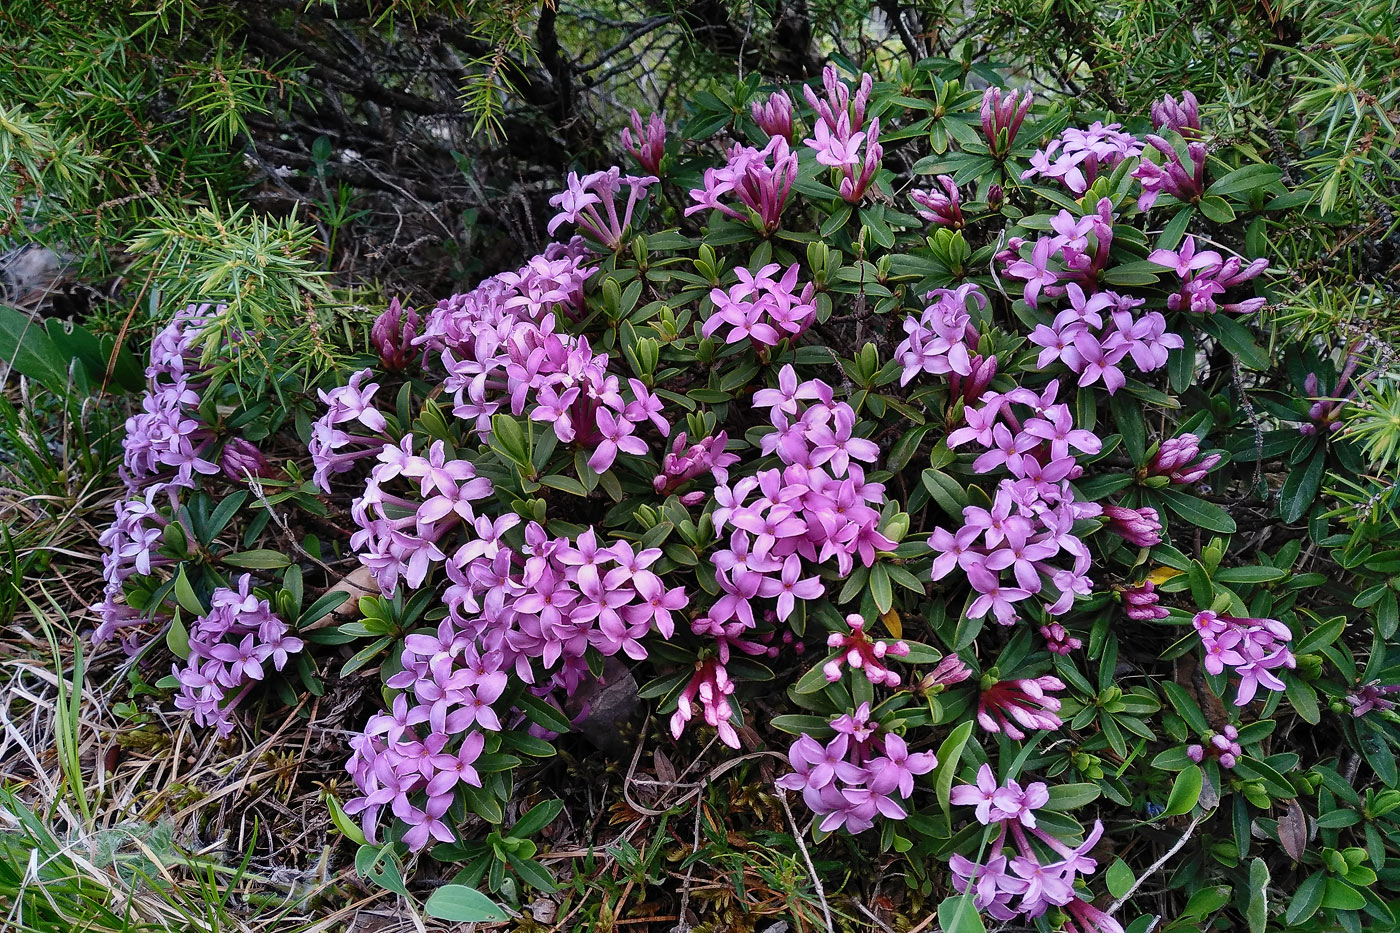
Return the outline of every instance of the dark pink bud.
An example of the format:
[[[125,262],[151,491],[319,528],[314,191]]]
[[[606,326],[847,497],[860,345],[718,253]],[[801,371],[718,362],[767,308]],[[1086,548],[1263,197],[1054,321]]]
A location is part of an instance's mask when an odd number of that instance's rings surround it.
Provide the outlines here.
[[[784,92],[776,91],[764,102],[754,101],[751,105],[751,114],[761,130],[771,137],[781,137],[791,143],[793,139],[793,106],[791,98]]]
[[[377,317],[371,329],[371,342],[379,353],[383,367],[390,371],[401,371],[416,354],[411,341],[418,335],[419,317],[413,308],[404,309],[396,296],[384,312]]]
[[[232,438],[224,446],[221,457],[221,469],[226,476],[233,480],[245,480],[248,474],[257,477],[267,477],[273,475],[275,471],[257,447],[243,438]]]
[[[1148,507],[1135,509],[1112,505],[1103,507],[1103,514],[1108,520],[1108,528],[1129,543],[1139,547],[1152,547],[1161,542],[1161,521],[1155,509]]]
[[[649,174],[659,174],[660,165],[664,152],[666,132],[664,121],[658,112],[651,114],[645,127],[637,110],[633,109],[630,115],[630,127],[622,129],[621,138],[624,147]]]

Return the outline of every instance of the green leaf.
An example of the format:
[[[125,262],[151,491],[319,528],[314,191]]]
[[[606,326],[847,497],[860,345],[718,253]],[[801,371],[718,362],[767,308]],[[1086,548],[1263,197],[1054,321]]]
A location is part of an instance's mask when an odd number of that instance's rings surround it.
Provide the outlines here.
[[[1161,686],[1165,695],[1175,710],[1196,733],[1206,733],[1209,729],[1208,723],[1199,706],[1186,689],[1173,681],[1163,680]]]
[[[1110,894],[1116,898],[1124,897],[1131,888],[1136,879],[1133,870],[1120,858],[1115,858],[1106,870],[1105,877],[1106,884]]]
[[[1327,878],[1324,895],[1321,900],[1321,906],[1336,910],[1358,910],[1364,907],[1366,903],[1365,899],[1359,891],[1337,878]]]
[[[1233,319],[1221,314],[1201,319],[1199,325],[1202,330],[1216,337],[1222,346],[1238,357],[1240,363],[1249,369],[1260,370],[1269,370],[1273,364],[1271,357],[1257,344],[1247,328]]]
[[[971,890],[961,895],[951,895],[939,903],[937,910],[939,925],[942,933],[985,933],[985,926],[971,896]]]
[[[303,612],[298,621],[298,627],[309,626],[340,607],[352,595],[348,592],[343,590],[329,590],[316,600]]]
[[[1364,756],[1382,782],[1389,788],[1395,788],[1400,781],[1397,777],[1397,766],[1394,752],[1390,747],[1379,728],[1364,720],[1357,720],[1357,733]]]
[[[1232,888],[1225,885],[1219,885],[1202,888],[1194,892],[1189,898],[1183,910],[1182,919],[1204,917],[1214,913],[1226,905],[1229,901]]]
[[[1282,568],[1263,566],[1245,566],[1243,567],[1223,568],[1218,570],[1214,576],[1217,581],[1225,583],[1248,583],[1252,584],[1276,581],[1287,576],[1288,571]]]
[[[1181,771],[1174,782],[1163,815],[1168,816],[1182,815],[1190,812],[1198,802],[1203,786],[1203,773],[1199,767],[1192,766]]]
[[[572,726],[567,717],[553,706],[527,692],[522,692],[514,701],[532,722],[550,731],[562,733],[571,732]]]
[[[503,455],[507,459],[527,470],[531,466],[529,452],[524,432],[519,423],[511,415],[497,414],[492,417],[491,422],[492,427],[490,440],[492,449]]]
[[[1126,449],[1135,464],[1145,460],[1146,443],[1146,425],[1143,417],[1141,405],[1124,393],[1118,393],[1110,397],[1110,411],[1114,420],[1114,425],[1122,437]]]
[[[188,659],[190,652],[188,632],[181,619],[178,610],[172,618],[166,637],[167,646],[175,656],[183,660]]]
[[[1209,195],[1202,198],[1198,205],[1203,215],[1208,219],[1216,223],[1229,223],[1235,219],[1235,212],[1228,202],[1219,196]]]
[[[388,647],[393,640],[391,636],[386,635],[378,638],[352,656],[341,668],[340,674],[342,678],[362,668],[376,658],[378,654]]]
[[[1054,785],[1049,791],[1049,800],[1043,809],[1054,811],[1063,811],[1076,808],[1087,804],[1098,798],[1101,794],[1101,789],[1098,784],[1089,782]]]
[[[0,360],[11,365],[15,371],[37,382],[61,396],[66,396],[68,389],[68,359],[45,332],[42,321],[7,306],[0,306]]]
[[[828,240],[841,230],[842,230],[851,217],[852,209],[849,204],[843,204],[828,217],[821,227],[820,233],[823,240]]]
[[[195,593],[186,573],[186,566],[182,563],[175,579],[174,592],[177,601],[181,607],[196,617],[205,615],[206,610]],[[180,656],[187,657],[188,651],[188,646],[186,641],[186,654]]]
[[[1251,862],[1249,876],[1249,898],[1246,914],[1249,933],[1265,933],[1268,917],[1268,887],[1271,879],[1269,870],[1263,859],[1256,857]]]
[[[539,479],[540,484],[552,488],[569,493],[576,496],[587,497],[587,490],[577,479],[567,476],[554,474],[544,476]]]
[[[557,890],[552,877],[539,863],[529,859],[520,858],[513,852],[507,852],[507,858],[510,865],[519,877],[531,886],[545,893],[551,893]]]
[[[1285,690],[1287,698],[1300,718],[1311,725],[1317,725],[1320,721],[1320,709],[1317,699],[1317,694],[1313,687],[1293,676],[1286,676],[1285,681]]]
[[[893,596],[891,583],[885,564],[877,563],[871,568],[870,577],[870,590],[877,609],[883,614],[889,611],[893,603]]]
[[[973,729],[973,720],[967,720],[955,728],[940,746],[936,755],[939,764],[934,774],[934,779],[938,802],[945,816],[951,821],[951,792],[953,781],[965,748]]]
[[[564,802],[558,799],[552,799],[536,805],[517,821],[508,833],[510,837],[523,838],[533,835],[548,826],[559,814],[563,810]]]
[[[1327,878],[1325,872],[1317,871],[1301,883],[1290,902],[1285,914],[1285,920],[1288,926],[1293,927],[1309,920],[1322,904],[1325,891]]]
[[[1278,181],[1282,173],[1276,166],[1256,163],[1243,166],[1218,179],[1207,188],[1207,195],[1217,197],[1251,191],[1266,187]]]
[[[247,500],[248,494],[246,490],[238,490],[223,499],[211,515],[207,529],[207,540],[201,542],[207,545],[219,534]]]
[[[795,714],[786,714],[774,717],[768,722],[769,726],[791,735],[798,735],[829,732],[829,721],[826,717]]]
[[[334,824],[340,832],[357,845],[362,846],[366,845],[366,839],[360,826],[346,814],[336,798],[327,794],[325,800]]]
[[[1294,466],[1287,473],[1280,495],[1279,513],[1283,522],[1292,523],[1299,521],[1308,509],[1315,503],[1326,466],[1326,447],[1319,446],[1305,467]]]
[[[288,566],[291,562],[290,558],[278,551],[267,549],[257,549],[224,555],[221,559],[226,565],[247,569],[278,569]]]
[[[1237,528],[1234,520],[1222,507],[1169,487],[1164,487],[1155,491],[1162,497],[1170,510],[1191,524],[1206,530],[1221,534],[1234,534]]]
[[[406,897],[408,893],[403,881],[402,874],[398,861],[393,851],[393,843],[389,843],[377,850],[369,847],[361,847],[356,856],[356,868],[359,873],[386,889]],[[368,857],[361,858],[368,851]]]
[[[447,884],[435,890],[424,905],[424,912],[437,919],[454,922],[485,922],[502,921],[509,918],[508,913],[484,894],[474,888],[459,884]]]

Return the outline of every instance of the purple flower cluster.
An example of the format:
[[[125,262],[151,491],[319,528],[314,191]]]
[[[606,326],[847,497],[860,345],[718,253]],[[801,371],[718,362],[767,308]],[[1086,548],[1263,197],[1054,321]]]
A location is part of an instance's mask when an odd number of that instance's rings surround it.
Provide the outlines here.
[[[1166,608],[1159,605],[1160,597],[1155,591],[1154,583],[1150,580],[1146,580],[1133,587],[1125,588],[1122,593],[1126,617],[1138,621],[1153,621],[1167,618],[1170,614]]]
[[[725,166],[706,168],[703,175],[703,186],[688,192],[695,203],[685,210],[686,217],[700,211],[714,209],[733,219],[743,221],[751,216],[757,219],[766,234],[778,230],[782,212],[798,173],[798,158],[790,150],[788,139],[782,135],[774,135],[763,149],[735,144],[729,152]],[[747,214],[721,199],[735,197],[741,206],[751,212]]]
[[[985,730],[992,733],[1003,732],[1011,739],[1019,741],[1026,737],[1026,730],[1056,730],[1063,724],[1057,713],[1061,707],[1061,701],[1050,694],[1065,690],[1065,684],[1054,676],[1046,675],[1037,678],[996,682],[984,688],[979,697],[976,722]]]
[[[1107,528],[1131,544],[1138,547],[1152,547],[1161,542],[1162,527],[1160,517],[1153,507],[1143,507],[1135,509],[1114,505],[1105,505],[1102,513],[1107,522]]]
[[[688,723],[693,719],[696,701],[701,706],[703,720],[716,730],[721,741],[730,748],[738,749],[740,744],[737,732],[732,724],[733,710],[727,699],[734,692],[734,685],[727,672],[725,657],[717,655],[696,663],[694,673],[677,698],[677,708],[670,720],[670,727],[673,738],[679,739]],[[740,625],[736,623],[731,626],[715,625],[720,634],[721,648],[728,648],[733,642],[726,636],[729,628],[740,629]]]
[[[1259,686],[1278,691],[1285,690],[1285,683],[1273,672],[1279,668],[1294,668],[1297,662],[1287,644],[1292,640],[1291,629],[1277,620],[1241,618],[1220,615],[1209,609],[1194,615],[1193,625],[1200,637],[1205,651],[1204,667],[1212,675],[1221,674],[1228,665],[1240,679],[1234,703],[1241,708],[1252,701]]]
[[[500,666],[532,685],[538,680],[532,661],[540,661],[546,670],[560,666],[551,683],[571,694],[588,672],[583,656],[590,647],[609,657],[620,652],[637,661],[648,655],[639,640],[654,629],[667,639],[674,633],[675,614],[689,607],[685,587],[668,587],[650,567],[662,556],[659,548],[636,549],[625,539],[605,546],[591,528],[574,538],[553,537],[534,521],[525,526],[523,547],[515,549],[501,538],[521,520],[509,513],[493,521],[483,515],[475,524],[476,539],[465,544],[449,560],[445,569],[451,583],[444,596],[451,621],[466,637],[501,657]]]
[[[1379,680],[1360,686],[1346,695],[1346,703],[1352,707],[1353,718],[1358,718],[1373,710],[1390,711],[1396,708],[1396,701],[1384,698],[1389,695],[1400,691],[1400,684],[1381,685]]]
[[[937,289],[927,294],[924,299],[931,302],[918,318],[906,315],[903,326],[907,336],[895,349],[895,358],[902,367],[900,385],[906,385],[920,373],[969,377],[985,386],[995,372],[997,360],[974,355],[980,335],[967,308],[970,298],[980,310],[986,308],[987,298],[975,283],[966,283],[955,290]]]
[[[1046,642],[1046,650],[1059,655],[1066,656],[1083,647],[1082,640],[1069,634],[1062,624],[1055,622],[1051,622],[1041,626],[1038,630]]]
[[[302,651],[303,641],[291,633],[290,626],[270,610],[270,603],[251,592],[250,575],[244,573],[235,589],[220,587],[211,594],[209,614],[197,617],[189,632],[189,654],[184,667],[175,664],[171,670],[180,683],[174,704],[180,709],[193,711],[196,723],[202,727],[215,726],[221,738],[233,730],[232,711],[257,683],[265,679],[267,663],[282,671],[291,653]]]
[[[447,374],[442,387],[453,395],[453,415],[472,422],[481,438],[490,434],[492,415],[506,411],[549,424],[558,440],[592,452],[588,461],[594,472],[603,473],[613,465],[619,452],[641,455],[648,449],[635,430],[648,421],[665,437],[670,431],[660,400],[637,379],[628,380],[626,397],[619,377],[609,372],[608,354],[594,354],[586,338],[556,331],[556,309],[582,307],[582,284],[594,270],[579,268],[580,257],[571,247],[547,250],[516,273],[497,276],[472,292],[438,304],[418,341],[441,347],[441,363]]]
[[[774,91],[766,101],[753,101],[750,106],[751,115],[760,129],[770,137],[779,137],[790,143],[794,141],[793,115],[794,111],[792,100],[785,91]]]
[[[934,189],[913,189],[910,193],[910,198],[918,207],[917,212],[921,218],[933,224],[955,230],[962,230],[967,225],[961,209],[960,194],[952,176],[940,175],[935,179],[943,189],[942,193]]]
[[[808,86],[804,86],[804,95],[818,117],[812,138],[804,140],[805,145],[815,150],[817,163],[841,170],[842,176],[838,190],[842,198],[852,204],[859,203],[865,196],[883,155],[883,149],[879,142],[879,120],[872,119],[867,130],[865,125],[866,110],[873,85],[873,77],[863,72],[855,95],[839,77],[833,65],[823,69],[823,82],[827,97],[823,100]]]
[[[1142,155],[1143,145],[1136,137],[1122,131],[1119,123],[1104,124],[1097,120],[1087,129],[1070,127],[1031,158],[1031,168],[1022,173],[1021,180],[1029,180],[1036,177],[1056,179],[1077,196],[1084,195],[1100,173],[1110,170],[1126,159]]]
[[[1003,158],[1010,152],[1020,128],[1033,102],[1033,96],[1030,92],[1012,91],[1004,97],[1000,87],[989,87],[984,92],[980,110],[980,121],[984,137],[993,156]]]
[[[856,834],[872,827],[877,814],[898,821],[908,817],[903,805],[913,794],[915,776],[926,774],[938,766],[934,752],[911,752],[903,738],[871,721],[869,704],[862,704],[854,714],[845,714],[830,722],[837,735],[825,745],[808,735],[800,736],[787,753],[793,771],[777,781],[780,788],[801,792],[805,803],[816,814],[823,817],[820,828],[824,833],[843,828]]]
[[[886,666],[884,659],[888,657],[906,657],[910,651],[909,646],[900,639],[892,643],[870,639],[864,632],[865,620],[858,614],[847,614],[845,621],[850,633],[832,632],[828,637],[828,647],[836,650],[835,654],[823,667],[824,675],[830,683],[840,679],[843,664],[854,670],[861,671],[872,684],[897,688],[901,681],[900,676]]]
[[[880,451],[874,442],[854,436],[855,413],[847,403],[834,401],[832,387],[818,379],[799,383],[791,365],[780,371],[779,387],[755,393],[754,407],[770,409],[770,422],[778,429],[762,437],[762,454],[776,454],[785,467],[768,469],[733,482],[723,481],[714,494],[719,507],[712,513],[716,531],[732,528],[728,548],[715,553],[716,580],[724,594],[710,612],[720,622],[737,617],[753,625],[753,611],[748,601],[756,596],[779,597],[778,619],[785,620],[793,602],[781,598],[796,587],[820,597],[820,582],[810,585],[801,579],[802,559],[819,564],[835,558],[841,574],[849,573],[857,557],[866,567],[874,563],[877,551],[893,549],[894,543],[880,533],[878,504],[884,504],[884,485],[866,481],[862,463],[874,463]]]
[[[981,618],[990,612],[1000,624],[1010,625],[1019,617],[1015,604],[1043,591],[1046,581],[1059,596],[1044,609],[1051,615],[1061,615],[1070,609],[1076,594],[1088,593],[1093,585],[1086,575],[1092,560],[1086,544],[1074,534],[1074,522],[1101,514],[1097,503],[1076,501],[1070,481],[1083,474],[1071,451],[1096,454],[1103,444],[1093,432],[1074,428],[1068,405],[1055,402],[1059,381],[1051,381],[1040,394],[1020,386],[1007,393],[987,392],[980,407],[965,409],[966,426],[949,434],[948,443],[952,449],[972,441],[987,449],[974,461],[973,470],[983,474],[1003,466],[1013,475],[999,483],[991,507],[965,506],[963,526],[955,533],[936,527],[928,542],[936,554],[931,574],[938,581],[958,567],[978,594],[968,610],[969,618]],[[1073,558],[1073,568],[1055,567],[1048,562],[1062,554]],[[1032,412],[1022,423],[1012,406],[1027,406]],[[1004,586],[1000,574],[1011,569],[1016,586]]]
[[[1223,455],[1213,454],[1196,460],[1200,453],[1201,438],[1194,434],[1183,434],[1163,441],[1150,459],[1145,470],[1145,476],[1166,476],[1173,485],[1191,485],[1198,482],[1221,461]]]
[[[326,406],[327,412],[313,424],[312,435],[308,446],[314,469],[313,480],[322,491],[330,493],[330,476],[350,471],[358,460],[379,455],[388,444],[387,420],[373,403],[373,397],[380,387],[378,383],[365,383],[372,375],[372,370],[366,369],[351,375],[347,385],[328,390],[318,390],[319,399]]]
[[[1319,433],[1326,435],[1337,432],[1342,426],[1341,417],[1344,409],[1371,378],[1371,373],[1364,373],[1353,379],[1362,360],[1354,345],[1348,351],[1343,367],[1331,392],[1324,394],[1316,371],[1308,373],[1304,381],[1304,391],[1309,399],[1315,399],[1308,409],[1308,421],[1299,425],[1298,429],[1301,434],[1312,435]]]
[[[1151,105],[1150,112],[1153,125],[1159,132],[1171,130],[1188,139],[1199,138],[1201,134],[1201,127],[1197,97],[1188,90],[1183,92],[1181,101],[1177,101],[1173,96],[1169,95]]]
[[[569,172],[566,189],[550,198],[549,204],[560,210],[548,223],[547,232],[552,235],[564,222],[573,223],[582,231],[604,246],[610,252],[621,250],[638,201],[644,200],[650,186],[660,181],[656,176],[622,175],[620,169],[615,166],[607,170],[588,174],[581,178],[574,172]],[[628,194],[625,207],[619,216],[616,197],[625,188]],[[604,209],[601,215],[598,210],[599,205]]]
[[[1205,168],[1207,152],[1203,142],[1193,141],[1187,143],[1187,159],[1192,164],[1188,170],[1180,154],[1170,141],[1158,135],[1147,135],[1146,140],[1163,158],[1161,165],[1144,157],[1133,171],[1133,177],[1139,180],[1142,189],[1138,199],[1138,208],[1143,211],[1148,211],[1162,194],[1171,195],[1183,203],[1197,203],[1205,192]]]
[[[724,452],[728,439],[726,432],[721,432],[715,437],[704,439],[693,445],[687,446],[688,438],[686,432],[679,432],[673,440],[672,449],[663,457],[661,470],[653,481],[654,491],[659,495],[666,495],[675,491],[693,479],[708,473],[715,476],[728,475],[724,471],[740,459],[738,455]],[[708,493],[702,489],[681,496],[681,503],[688,506],[696,505],[708,498]]]
[[[1169,350],[1183,347],[1182,336],[1168,332],[1165,317],[1157,310],[1133,314],[1145,300],[1098,289],[1098,274],[1105,268],[1113,239],[1111,202],[1101,198],[1095,212],[1078,218],[1063,210],[1051,222],[1054,235],[1037,239],[1029,259],[1019,258],[1020,242],[1014,241],[1002,254],[1007,276],[1025,281],[1023,296],[1027,304],[1036,308],[1041,295],[1068,298],[1070,306],[1058,312],[1050,324],[1038,324],[1028,338],[1041,349],[1036,366],[1042,370],[1058,360],[1078,375],[1080,387],[1102,382],[1111,395],[1127,383],[1120,365],[1129,357],[1141,372],[1150,372],[1166,366]],[[1057,256],[1063,259],[1063,268],[1051,263]]]
[[[661,161],[664,155],[666,134],[665,122],[660,113],[651,113],[644,129],[640,115],[636,109],[632,109],[630,116],[630,127],[622,129],[621,140],[624,147],[637,161],[644,171],[652,175],[659,174]]]
[[[372,715],[362,733],[350,739],[352,755],[345,766],[361,795],[346,802],[345,812],[360,816],[366,839],[375,842],[378,819],[385,808],[409,826],[402,840],[414,852],[424,847],[431,838],[446,842],[456,838],[442,819],[450,807],[459,785],[482,786],[475,764],[485,745],[484,731],[500,731],[502,722],[491,705],[499,700],[509,680],[499,668],[500,654],[479,652],[473,640],[444,619],[435,634],[413,633],[404,639],[403,670],[386,681],[389,688],[398,691],[389,710]]]
[[[120,472],[129,492],[154,484],[160,487],[193,488],[195,474],[216,474],[220,468],[212,459],[213,433],[194,412],[200,404],[199,351],[196,343],[201,332],[224,310],[224,306],[187,305],[157,336],[151,348],[150,364],[146,371],[148,388],[142,400],[142,412],[127,419],[123,441],[124,459]]]
[[[1222,304],[1216,299],[1228,289],[1253,279],[1268,267],[1268,259],[1259,258],[1247,264],[1237,255],[1224,260],[1215,250],[1197,251],[1194,236],[1188,235],[1179,250],[1156,249],[1149,256],[1149,261],[1175,272],[1182,280],[1181,289],[1168,297],[1169,310],[1208,314],[1224,311],[1239,313],[1253,313],[1268,303],[1266,298],[1258,297]]]
[[[950,800],[955,804],[975,807],[976,820],[984,825],[999,825],[999,833],[979,863],[955,853],[950,860],[954,886],[960,894],[971,888],[976,907],[1002,923],[1022,916],[1032,919],[1042,916],[1051,906],[1063,908],[1076,920],[1082,931],[1095,930],[1099,933],[1122,933],[1122,928],[1111,918],[1081,900],[1074,889],[1077,878],[1094,873],[1098,864],[1089,854],[1103,835],[1103,824],[1097,820],[1081,845],[1072,848],[1038,827],[1035,811],[1049,804],[1050,794],[1044,782],[1034,782],[1023,788],[1015,779],[998,784],[990,766],[984,763],[979,770],[976,784],[955,787]],[[1008,858],[1005,852],[1010,845],[1013,854]]]
[[[724,341],[731,344],[747,340],[757,348],[775,347],[784,339],[794,341],[810,327],[817,315],[813,284],[808,282],[799,294],[796,290],[800,265],[793,263],[779,278],[773,278],[782,267],[777,263],[770,263],[753,274],[741,266],[735,270],[740,281],[728,289],[714,288],[709,294],[716,311],[706,319],[702,328],[702,336],[709,338],[723,325],[730,326]]]
[[[473,529],[477,519],[472,503],[492,495],[491,481],[477,475],[471,462],[450,457],[442,440],[434,441],[425,456],[413,454],[413,436],[405,436],[399,445],[383,443],[362,494],[352,503],[351,514],[358,528],[349,541],[361,561],[371,572],[385,596],[394,594],[401,578],[410,589],[421,586],[432,566],[449,558],[443,547],[450,533],[460,529]],[[390,485],[396,479],[409,488],[401,494],[393,492]]]
[[[384,312],[377,317],[371,329],[370,336],[371,342],[379,355],[381,365],[386,371],[399,372],[406,368],[416,355],[414,341],[418,335],[421,321],[414,308],[404,308],[396,296]]]
[[[486,278],[475,288],[440,301],[427,315],[422,333],[414,339],[414,345],[437,351],[452,350],[455,360],[469,362],[476,368],[473,374],[483,376],[479,392],[484,390],[487,380],[498,381],[503,378],[502,368],[509,362],[507,340],[525,324],[553,330],[555,316],[576,317],[584,308],[583,291],[585,282],[597,269],[584,266],[590,255],[584,239],[576,236],[566,244],[554,243],[517,270]]]
[[[1226,724],[1220,733],[1211,733],[1203,744],[1192,744],[1187,747],[1187,755],[1193,762],[1200,763],[1207,757],[1216,758],[1222,768],[1232,769],[1244,751],[1238,741],[1238,731],[1235,726]]]
[[[269,466],[257,448],[240,438],[231,438],[220,447],[217,436],[198,414],[202,391],[209,383],[200,370],[199,334],[224,311],[225,306],[190,305],[180,310],[153,341],[141,411],[127,419],[122,443],[124,456],[119,471],[128,495],[115,506],[115,521],[102,532],[104,592],[102,601],[89,608],[100,618],[91,638],[98,645],[125,631],[123,646],[129,651],[137,647],[135,629],[149,618],[125,605],[124,582],[134,575],[146,575],[171,561],[158,554],[164,528],[178,512],[180,490],[194,488],[198,477],[224,473],[232,479],[265,475]]]

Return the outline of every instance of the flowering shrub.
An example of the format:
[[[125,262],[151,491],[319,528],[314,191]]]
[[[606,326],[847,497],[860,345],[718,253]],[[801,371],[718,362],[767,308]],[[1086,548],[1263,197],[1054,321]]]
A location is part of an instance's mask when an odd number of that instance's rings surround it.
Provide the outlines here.
[[[369,638],[341,673],[379,664],[384,702],[352,740],[341,828],[383,856],[420,852],[467,865],[462,884],[551,886],[532,849],[491,847],[458,833],[469,812],[500,827],[517,769],[591,714],[586,691],[630,664],[679,743],[714,738],[734,751],[775,743],[788,764],[776,787],[801,793],[819,840],[838,830],[904,863],[910,888],[1000,920],[1053,918],[1078,932],[1124,930],[1116,912],[1150,865],[1123,845],[1099,887],[1105,835],[1164,821],[1202,842],[1173,865],[1172,888],[1193,888],[1177,923],[1191,925],[1230,903],[1251,923],[1278,904],[1250,851],[1277,845],[1308,873],[1286,910],[1292,924],[1327,914],[1349,930],[1390,911],[1377,894],[1391,827],[1370,832],[1400,801],[1366,790],[1364,838],[1328,812],[1362,803],[1354,782],[1362,756],[1382,784],[1396,783],[1384,639],[1348,638],[1292,530],[1281,544],[1236,520],[1246,499],[1272,494],[1265,459],[1329,440],[1321,408],[1303,417],[1277,398],[1272,360],[1255,341],[1250,321],[1267,302],[1268,265],[1256,226],[1289,198],[1278,171],[1226,147],[1212,153],[1197,100],[1165,98],[1150,115],[1080,126],[1025,92],[973,91],[922,69],[894,84],[828,70],[800,97],[742,81],[729,100],[702,94],[679,140],[661,118],[635,116],[621,143],[645,173],[569,174],[547,231],[560,238],[524,265],[418,311],[394,304],[368,329],[373,351],[340,384],[323,387],[299,434],[309,454],[274,470],[210,401],[188,344],[208,309],[184,315],[156,340],[146,412],[128,427],[129,499],[108,536],[111,586],[99,638],[195,611],[179,704],[223,729],[248,686],[303,646],[291,631],[315,624],[338,601],[334,590],[301,613],[300,561],[269,550],[205,554],[248,494],[183,511],[178,499],[245,484],[260,497],[255,541],[279,504],[348,515],[346,545],[380,592],[358,601],[363,619],[309,634],[330,643]],[[1271,746],[1274,731],[1325,722],[1357,750],[1345,765],[1325,746],[1302,753]],[[1298,521],[1318,490],[1288,476],[1279,492],[1280,525]],[[219,564],[262,571],[265,595],[219,580]],[[1303,797],[1314,797],[1324,843],[1309,848]],[[1314,511],[1306,535],[1325,538],[1327,518]],[[1090,829],[1068,811],[1094,806]],[[926,137],[932,154],[905,158]]]

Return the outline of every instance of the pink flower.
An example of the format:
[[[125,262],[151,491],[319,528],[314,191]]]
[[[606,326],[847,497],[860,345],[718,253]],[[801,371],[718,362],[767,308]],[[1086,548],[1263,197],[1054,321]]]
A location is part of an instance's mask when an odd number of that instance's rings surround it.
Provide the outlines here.
[[[1026,737],[1024,730],[1056,730],[1063,724],[1055,713],[1060,709],[1060,701],[1049,693],[1064,691],[1065,685],[1059,679],[1049,675],[1038,678],[998,682],[983,690],[979,698],[977,720],[980,726],[988,732],[1004,732],[1011,739],[1019,741]]]
[[[574,223],[613,253],[622,248],[625,231],[630,226],[636,204],[645,198],[649,187],[660,180],[653,175],[641,176],[622,176],[619,168],[615,166],[606,171],[592,173],[581,178],[574,172],[569,172],[566,189],[550,198],[550,204],[561,209],[546,226],[551,236],[559,226],[566,222]],[[616,207],[616,197],[625,187],[628,191],[628,200],[620,217]],[[601,205],[603,214],[596,209]]]
[[[630,127],[622,129],[621,138],[623,146],[638,162],[645,171],[653,175],[658,174],[665,147],[666,129],[664,121],[659,113],[652,113],[644,129],[639,112],[634,107],[630,114]]]

